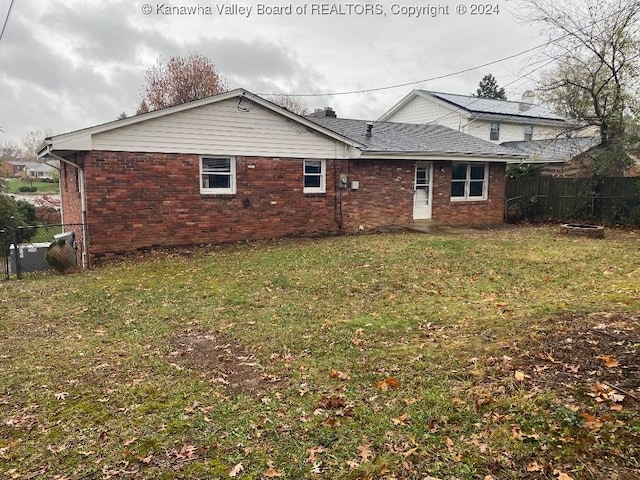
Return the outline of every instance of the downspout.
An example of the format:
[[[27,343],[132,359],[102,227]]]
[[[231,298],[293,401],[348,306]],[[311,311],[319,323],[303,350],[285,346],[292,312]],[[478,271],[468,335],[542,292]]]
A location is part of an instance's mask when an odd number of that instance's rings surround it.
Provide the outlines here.
[[[82,230],[83,244],[81,260],[83,269],[88,269],[88,238],[87,215],[86,201],[85,182],[84,168],[80,165],[78,152],[76,155],[76,164],[51,152],[51,145],[47,145],[47,149],[45,154],[41,157],[45,157],[49,156],[59,161],[75,167],[78,169],[79,174],[78,176],[81,201]]]

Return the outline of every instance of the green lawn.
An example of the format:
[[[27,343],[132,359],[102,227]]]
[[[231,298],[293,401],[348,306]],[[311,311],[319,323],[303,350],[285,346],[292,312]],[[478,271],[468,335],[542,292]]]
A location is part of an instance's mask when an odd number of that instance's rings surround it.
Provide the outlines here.
[[[557,227],[509,227],[497,230],[427,234],[407,233],[277,241],[192,250],[189,254],[155,253],[67,276],[40,274],[0,285],[0,478],[145,478],[422,479],[430,475],[443,479],[636,478],[640,475],[640,326],[640,232],[611,230],[603,241],[559,235]]]
[[[36,180],[32,181],[24,181],[18,178],[13,178],[11,179],[5,179],[4,182],[7,189],[7,193],[14,194],[27,194],[29,193],[20,192],[19,188],[23,186],[36,187],[37,191],[33,194],[60,194],[59,183],[48,183]]]

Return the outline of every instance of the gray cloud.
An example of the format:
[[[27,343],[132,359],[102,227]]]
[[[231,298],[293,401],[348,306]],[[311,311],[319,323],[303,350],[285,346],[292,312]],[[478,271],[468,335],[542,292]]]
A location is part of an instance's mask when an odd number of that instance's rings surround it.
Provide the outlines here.
[[[422,79],[469,67],[536,44],[540,39],[525,36],[526,29],[505,17],[481,20],[447,18],[412,20],[394,17],[362,18],[355,16],[327,16],[224,18],[218,16],[185,18],[141,14],[139,4],[125,0],[49,0],[21,0],[15,3],[8,27],[0,45],[0,127],[0,143],[8,139],[18,140],[31,129],[51,129],[58,133],[112,120],[122,111],[133,114],[146,72],[160,54],[165,60],[172,56],[198,52],[210,57],[231,87],[243,87],[258,93],[319,93],[371,88]],[[483,74],[493,72],[501,84],[515,78],[514,63],[510,63],[503,78],[499,66],[417,86],[349,96],[311,97],[302,99],[312,108],[333,105],[341,116],[376,118],[412,89],[418,87],[463,93],[473,92]],[[0,0],[0,15],[8,5],[8,1]],[[519,38],[523,43],[506,42],[506,38]]]

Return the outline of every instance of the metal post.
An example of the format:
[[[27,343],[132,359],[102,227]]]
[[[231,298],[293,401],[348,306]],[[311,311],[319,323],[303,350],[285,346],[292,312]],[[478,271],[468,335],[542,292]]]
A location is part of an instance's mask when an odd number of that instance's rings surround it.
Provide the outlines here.
[[[16,275],[18,279],[22,279],[22,268],[20,256],[19,245],[18,228],[16,219],[13,215],[11,218],[11,222],[13,234],[14,253],[16,269]]]

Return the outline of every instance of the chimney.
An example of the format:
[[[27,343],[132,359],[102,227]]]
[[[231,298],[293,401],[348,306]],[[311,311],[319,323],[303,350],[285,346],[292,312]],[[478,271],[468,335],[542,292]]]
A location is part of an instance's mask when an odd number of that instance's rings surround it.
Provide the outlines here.
[[[324,109],[320,108],[315,109],[312,113],[307,116],[311,117],[322,117],[337,118],[337,116],[335,110],[331,107],[325,107]]]
[[[530,90],[528,90],[523,93],[521,101],[519,105],[519,110],[524,112],[525,111],[529,110],[533,105],[534,107],[535,96],[534,92]]]
[[[367,137],[371,137],[372,135],[372,130],[374,126],[374,123],[370,122],[367,122],[366,127],[367,127],[365,136]]]

